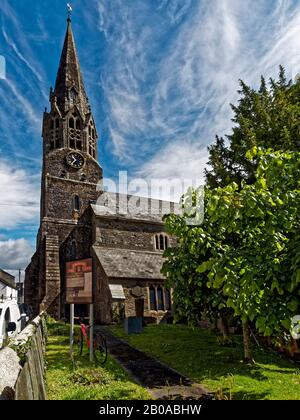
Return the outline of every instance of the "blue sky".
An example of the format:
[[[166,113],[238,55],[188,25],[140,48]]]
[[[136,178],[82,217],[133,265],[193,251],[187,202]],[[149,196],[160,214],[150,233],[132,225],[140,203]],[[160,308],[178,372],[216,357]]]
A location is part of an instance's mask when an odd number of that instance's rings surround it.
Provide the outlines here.
[[[200,178],[207,161],[207,146],[213,142],[216,134],[228,133],[231,127],[229,103],[239,99],[236,93],[239,78],[256,87],[261,73],[268,77],[276,75],[279,64],[284,64],[290,77],[299,71],[300,55],[300,1],[280,0],[74,0],[72,23],[87,92],[90,99],[100,135],[99,158],[106,177],[115,178],[119,170],[127,170],[130,177],[157,178]],[[7,79],[0,82],[0,267],[13,270],[26,266],[33,251],[38,227],[41,159],[41,125],[44,108],[48,106],[49,89],[54,83],[66,27],[66,0],[0,0],[0,55],[5,57],[7,64]]]

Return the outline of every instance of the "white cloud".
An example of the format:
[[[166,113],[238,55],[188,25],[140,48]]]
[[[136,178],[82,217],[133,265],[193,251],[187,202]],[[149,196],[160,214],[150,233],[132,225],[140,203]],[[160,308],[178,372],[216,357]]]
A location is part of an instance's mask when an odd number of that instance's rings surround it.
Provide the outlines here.
[[[40,82],[42,81],[42,77],[38,71],[35,68],[23,55],[20,51],[17,46],[9,37],[4,27],[2,27],[2,32],[5,40],[9,45],[15,53],[16,55],[28,68],[36,77]]]
[[[21,108],[21,112],[26,115],[28,122],[30,122],[37,128],[35,129],[40,129],[41,124],[41,120],[40,116],[36,112],[33,107],[29,100],[23,95],[20,92],[17,88],[16,84],[11,80],[8,78],[5,82],[8,87],[9,87],[16,99],[18,104]]]
[[[99,28],[104,34],[109,47],[107,67],[108,71],[103,73],[101,81],[108,106],[107,119],[115,154],[130,167],[135,169],[138,176],[159,176],[163,174],[185,177],[187,172],[194,177],[203,172],[207,159],[206,147],[213,142],[216,134],[223,135],[230,132],[232,112],[229,104],[237,101],[238,79],[242,79],[253,86],[257,86],[261,75],[276,77],[278,73],[278,66],[283,63],[289,74],[297,74],[300,62],[300,11],[295,1],[281,0],[274,2],[267,0],[212,0],[208,2],[194,2],[178,0],[161,0],[156,10],[141,0],[131,3],[116,1],[113,6],[109,0],[97,1],[100,17]],[[182,164],[186,158],[188,165]]]
[[[0,5],[1,20],[0,35],[3,46],[2,53],[5,57],[7,64],[7,79],[2,81],[0,85],[1,108],[0,119],[1,135],[2,139],[0,149],[6,147],[5,154],[13,154],[19,161],[18,163],[24,164],[24,158],[35,158],[38,144],[36,141],[40,136],[42,123],[41,119],[43,106],[43,101],[48,102],[48,86],[46,72],[41,61],[36,48],[36,44],[32,40],[31,35],[34,30],[28,32],[24,23],[23,16],[18,15],[18,7],[12,7],[7,0],[1,0]],[[31,138],[30,142],[24,143],[25,138]]]
[[[29,242],[22,238],[15,240],[11,239],[7,241],[0,241],[0,268],[7,270],[12,270],[13,275],[16,275],[18,269],[25,269],[29,262],[33,254],[33,249]]]
[[[11,229],[25,223],[27,224],[37,222],[39,211],[39,186],[37,182],[37,177],[32,177],[27,174],[25,170],[13,168],[3,161],[0,161],[0,229]]]
[[[208,154],[206,149],[201,149],[196,145],[186,142],[174,143],[168,145],[151,160],[144,164],[140,172],[140,175],[144,175],[148,178],[168,178],[196,179],[203,182],[203,171],[206,165],[208,158]]]
[[[179,143],[171,143],[162,150],[149,161],[142,166],[141,170],[137,172],[137,175],[148,180],[149,185],[158,183],[164,187],[158,196],[155,188],[150,192],[150,196],[154,198],[173,201],[178,201],[190,186],[197,187],[204,184],[204,170],[207,166],[208,157],[208,153],[206,149],[202,149],[197,145],[183,141]],[[172,191],[175,187],[176,192]]]

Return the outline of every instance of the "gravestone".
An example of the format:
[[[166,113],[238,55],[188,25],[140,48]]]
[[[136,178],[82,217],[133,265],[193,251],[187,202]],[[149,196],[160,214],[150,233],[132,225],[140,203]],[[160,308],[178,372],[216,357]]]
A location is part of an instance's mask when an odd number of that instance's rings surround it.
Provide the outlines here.
[[[133,334],[138,334],[142,333],[143,327],[143,318],[141,317],[129,317],[125,319],[124,328],[125,326],[125,331],[128,335]]]

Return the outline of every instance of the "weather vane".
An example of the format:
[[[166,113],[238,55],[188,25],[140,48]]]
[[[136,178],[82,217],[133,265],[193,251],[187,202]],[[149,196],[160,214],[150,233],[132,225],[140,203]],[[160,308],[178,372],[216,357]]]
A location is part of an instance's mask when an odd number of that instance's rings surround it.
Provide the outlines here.
[[[67,3],[68,18],[70,21],[72,13],[73,9],[70,3]]]

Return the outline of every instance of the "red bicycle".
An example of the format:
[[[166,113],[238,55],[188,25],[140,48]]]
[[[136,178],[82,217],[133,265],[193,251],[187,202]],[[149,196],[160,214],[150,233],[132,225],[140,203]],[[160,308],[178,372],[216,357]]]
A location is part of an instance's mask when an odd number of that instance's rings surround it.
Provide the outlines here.
[[[95,331],[93,335],[93,351],[95,359],[97,363],[104,364],[107,360],[107,345],[105,337],[99,332]],[[85,341],[88,351],[90,348],[90,341],[89,332],[92,325],[85,325],[84,320],[80,318],[80,336],[78,344],[79,355],[82,355],[83,351],[84,343]]]

